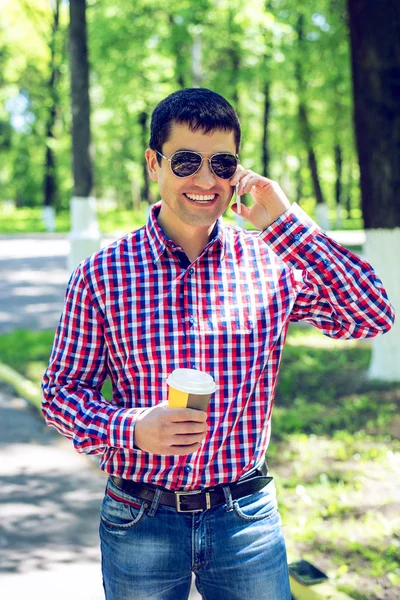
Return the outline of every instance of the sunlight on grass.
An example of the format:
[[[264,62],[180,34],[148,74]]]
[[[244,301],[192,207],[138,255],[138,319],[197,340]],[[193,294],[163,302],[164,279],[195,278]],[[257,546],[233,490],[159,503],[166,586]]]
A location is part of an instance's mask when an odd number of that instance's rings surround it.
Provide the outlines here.
[[[98,210],[97,215],[100,231],[104,234],[110,234],[117,233],[122,236],[141,227],[147,222],[148,214],[148,204],[142,201],[140,210],[134,210],[118,209],[110,211],[106,211]],[[44,233],[46,230],[42,218],[42,208],[10,208],[6,210],[0,208],[0,234],[27,233]],[[66,233],[70,231],[70,212],[65,211],[58,211],[56,215],[56,233]],[[228,211],[224,215],[224,221],[228,224],[234,224],[234,215]],[[245,227],[253,230],[253,226],[247,222]]]

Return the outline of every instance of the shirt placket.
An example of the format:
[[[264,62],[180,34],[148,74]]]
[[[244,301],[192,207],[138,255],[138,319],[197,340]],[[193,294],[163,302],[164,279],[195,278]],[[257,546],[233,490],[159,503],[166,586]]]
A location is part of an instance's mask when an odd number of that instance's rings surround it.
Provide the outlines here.
[[[198,337],[199,326],[198,301],[197,294],[197,272],[198,268],[195,262],[187,271],[186,275],[187,291],[188,291],[187,298],[186,314],[188,315],[187,337],[188,367],[194,369],[198,369],[200,368],[198,359],[200,350],[198,346],[199,335]]]
[[[181,303],[183,299],[184,332],[183,351],[183,362],[179,367],[192,368],[198,368],[198,359],[199,353],[198,342],[198,331],[199,323],[197,299],[197,288],[196,265],[187,266],[187,256],[179,254],[176,256],[180,263],[182,269],[186,269],[181,282]],[[193,476],[193,467],[190,462],[191,456],[180,456],[175,481],[182,487],[189,485]]]

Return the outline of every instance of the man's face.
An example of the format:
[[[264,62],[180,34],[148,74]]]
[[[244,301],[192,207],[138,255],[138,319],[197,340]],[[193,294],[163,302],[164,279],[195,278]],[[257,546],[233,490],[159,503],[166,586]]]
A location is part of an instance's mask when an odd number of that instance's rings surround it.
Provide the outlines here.
[[[147,149],[146,156],[151,178],[157,182],[162,200],[160,218],[172,228],[181,227],[185,225],[201,227],[211,227],[228,206],[233,194],[233,188],[230,184],[230,180],[224,180],[217,177],[211,170],[208,161],[204,160],[200,170],[192,176],[185,178],[180,178],[173,174],[169,161],[162,159],[161,166],[157,164],[155,151]],[[193,133],[186,124],[173,123],[169,140],[163,145],[162,152],[167,158],[171,158],[172,154],[179,150],[190,150],[199,152],[205,159],[216,153],[223,152],[236,153],[233,131],[225,131],[217,130],[205,135],[200,129]],[[206,197],[215,196],[214,200],[209,203],[200,203],[190,199],[186,196]]]

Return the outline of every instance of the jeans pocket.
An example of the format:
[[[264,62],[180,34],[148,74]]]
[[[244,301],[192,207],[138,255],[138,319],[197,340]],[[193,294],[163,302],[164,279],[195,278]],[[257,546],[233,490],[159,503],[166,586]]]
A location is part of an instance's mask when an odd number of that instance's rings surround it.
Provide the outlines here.
[[[271,494],[264,490],[263,490],[239,499],[233,502],[234,514],[243,520],[250,521],[259,521],[263,519],[267,519],[271,520],[279,519],[279,514],[275,494]]]
[[[138,525],[146,514],[149,504],[142,499],[126,495],[115,491],[114,487],[107,486],[106,493],[102,502],[100,513],[101,522],[108,531],[121,531],[126,530]]]

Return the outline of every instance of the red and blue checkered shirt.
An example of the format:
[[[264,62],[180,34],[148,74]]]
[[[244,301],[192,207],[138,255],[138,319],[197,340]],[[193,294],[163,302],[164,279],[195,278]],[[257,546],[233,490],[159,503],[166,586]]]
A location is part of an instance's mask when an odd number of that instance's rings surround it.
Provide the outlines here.
[[[72,440],[77,452],[101,455],[100,467],[106,472],[126,479],[160,485],[172,489],[192,490],[234,481],[263,461],[270,437],[272,407],[281,357],[289,321],[307,321],[332,338],[355,338],[372,337],[389,330],[395,316],[381,282],[370,265],[331,239],[295,204],[264,231],[248,231],[217,221],[209,241],[200,256],[192,264],[181,248],[167,238],[157,221],[159,203],[152,208],[146,225],[96,253],[79,265],[71,277],[49,364],[43,379],[43,412],[47,423]],[[212,375],[218,387],[211,400],[208,412],[208,433],[199,450],[187,456],[163,456],[140,451],[134,444],[135,419],[140,411],[168,399],[167,377],[177,367],[197,368]],[[110,403],[100,394],[107,375],[112,381],[113,397]]]

